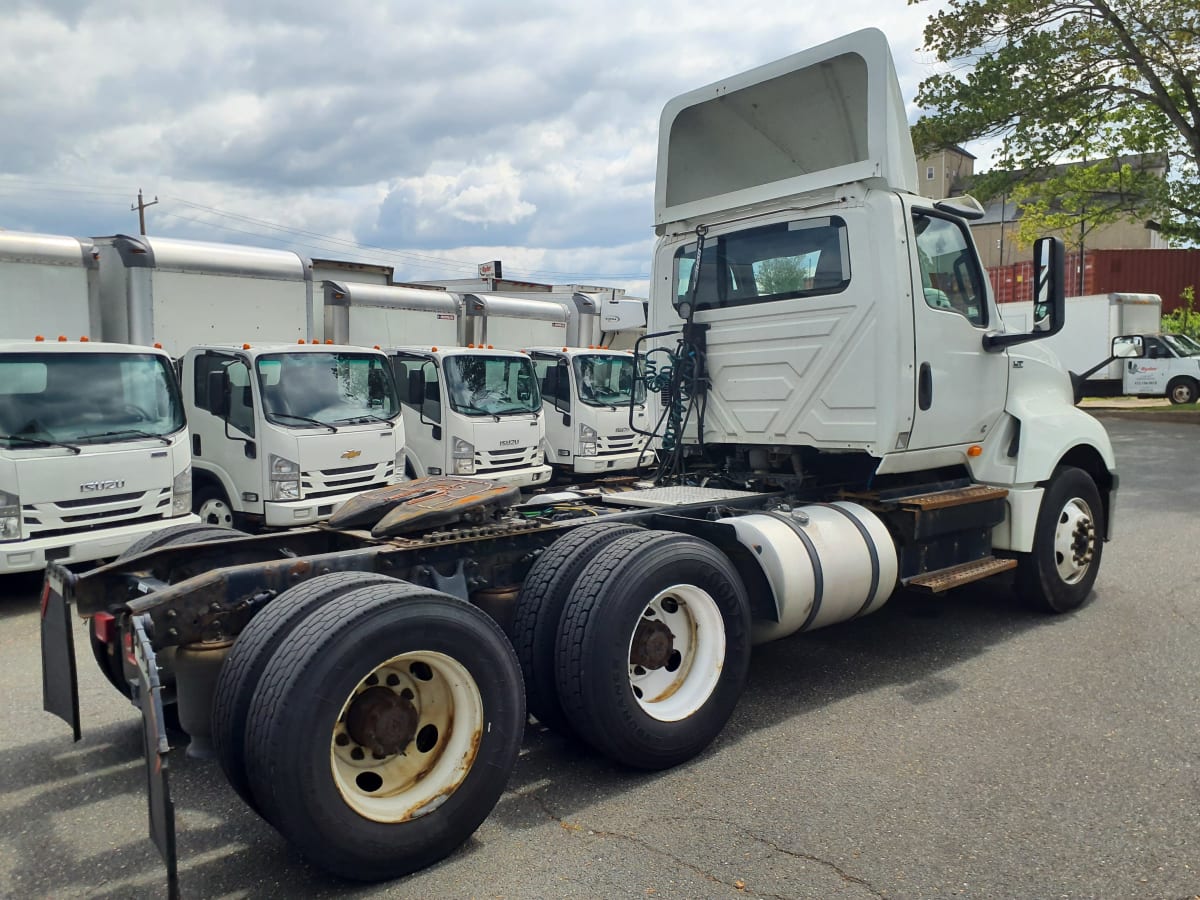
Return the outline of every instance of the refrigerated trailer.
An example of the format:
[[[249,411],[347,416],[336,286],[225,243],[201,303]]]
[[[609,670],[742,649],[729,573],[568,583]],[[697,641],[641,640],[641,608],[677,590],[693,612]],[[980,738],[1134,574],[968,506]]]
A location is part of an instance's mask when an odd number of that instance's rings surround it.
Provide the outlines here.
[[[188,435],[174,370],[162,351],[100,343],[98,263],[92,242],[69,237],[0,231],[0,574],[41,570],[48,561],[78,563],[116,556],[140,537],[170,524],[193,522]]]
[[[432,863],[466,840],[497,801],[517,757],[527,711],[625,766],[657,770],[691,759],[723,729],[745,685],[752,645],[871,614],[899,587],[936,593],[994,576],[1009,578],[1019,599],[1060,615],[1080,608],[1091,596],[1113,520],[1118,481],[1110,442],[1101,424],[1073,406],[1069,376],[1037,342],[1063,327],[1063,246],[1045,238],[1034,247],[1035,279],[1048,316],[1023,332],[1004,330],[967,223],[982,210],[969,199],[921,199],[903,102],[884,34],[870,28],[683,95],[668,103],[661,121],[650,304],[653,365],[638,376],[661,394],[669,423],[658,487],[599,495],[570,491],[522,501],[516,489],[468,478],[436,477],[361,495],[321,527],[218,541],[182,530],[89,573],[51,566],[42,629],[47,708],[74,722],[70,613],[112,617],[112,640],[126,642],[122,675],[143,708],[155,835],[173,873],[172,823],[164,767],[163,701],[176,700],[184,730],[211,727],[218,758],[233,787],[316,865],[353,879],[388,879]],[[812,273],[792,280],[774,277],[784,269]]]

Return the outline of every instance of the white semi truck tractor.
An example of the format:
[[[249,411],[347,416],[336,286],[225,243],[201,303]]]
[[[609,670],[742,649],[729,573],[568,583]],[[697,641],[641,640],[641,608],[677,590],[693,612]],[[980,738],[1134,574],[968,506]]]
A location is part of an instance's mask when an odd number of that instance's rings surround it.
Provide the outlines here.
[[[0,231],[0,574],[42,570],[47,562],[78,563],[116,556],[143,536],[172,524],[193,523],[188,431],[171,359],[160,349],[100,343],[97,262],[92,242],[69,237]]]
[[[746,685],[753,645],[875,613],[899,586],[937,594],[986,578],[1005,578],[1018,602],[1062,615],[1077,610],[1093,595],[1119,486],[1109,439],[1099,422],[1074,407],[1069,376],[1037,342],[1063,326],[1063,245],[1044,239],[1034,247],[1037,294],[1049,314],[1025,332],[1004,330],[967,225],[978,204],[922,198],[898,84],[885,36],[870,28],[672,99],[662,115],[655,211],[658,240],[651,267],[649,367],[636,375],[663,403],[663,460],[656,487],[597,495],[576,491],[521,502],[516,489],[472,478],[437,476],[362,494],[320,528],[156,547],[81,575],[51,564],[42,633],[47,707],[72,723],[69,612],[114,616],[116,637],[133,648],[123,673],[142,703],[153,808],[167,810],[162,699],[173,689],[185,730],[209,723],[220,763],[234,788],[316,865],[356,880],[394,878],[443,858],[471,834],[499,798],[518,754],[527,712],[624,766],[658,770],[693,758],[722,731]],[[169,819],[159,815],[153,835],[174,867]],[[169,685],[153,660],[175,653]]]

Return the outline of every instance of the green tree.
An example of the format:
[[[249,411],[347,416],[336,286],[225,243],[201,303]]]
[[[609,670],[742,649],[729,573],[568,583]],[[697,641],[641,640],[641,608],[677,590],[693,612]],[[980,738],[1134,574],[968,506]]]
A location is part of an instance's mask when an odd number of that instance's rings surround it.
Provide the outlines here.
[[[1200,314],[1195,309],[1195,290],[1194,286],[1188,286],[1180,293],[1184,304],[1162,317],[1162,331],[1170,333],[1183,334],[1196,339],[1200,339]]]
[[[918,154],[984,137],[1001,139],[996,169],[977,186],[980,194],[991,197],[1021,182],[1033,215],[1048,213],[1067,218],[1058,227],[1089,227],[1133,213],[1158,219],[1166,236],[1200,241],[1200,5],[1194,0],[953,0],[931,17],[924,32],[925,46],[945,68],[922,81],[916,100],[927,112],[913,128]],[[1133,154],[1169,160],[1170,176],[1163,180],[1154,171],[1125,165]],[[1062,162],[1089,160],[1068,178]]]
[[[754,265],[754,270],[756,285],[759,293],[765,295],[803,290],[809,287],[813,272],[800,257],[783,257],[760,261]]]

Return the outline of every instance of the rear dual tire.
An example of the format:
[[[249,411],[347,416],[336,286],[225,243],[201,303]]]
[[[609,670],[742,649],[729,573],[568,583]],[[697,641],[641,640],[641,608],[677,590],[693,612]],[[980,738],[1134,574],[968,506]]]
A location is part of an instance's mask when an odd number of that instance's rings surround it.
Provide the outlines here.
[[[498,801],[515,763],[523,732],[525,709],[519,665],[503,632],[484,612],[454,597],[408,584],[381,584],[353,589],[310,612],[283,637],[261,673],[246,719],[244,755],[246,779],[261,814],[317,866],[346,878],[368,881],[395,878],[429,865],[449,854],[472,834]]]

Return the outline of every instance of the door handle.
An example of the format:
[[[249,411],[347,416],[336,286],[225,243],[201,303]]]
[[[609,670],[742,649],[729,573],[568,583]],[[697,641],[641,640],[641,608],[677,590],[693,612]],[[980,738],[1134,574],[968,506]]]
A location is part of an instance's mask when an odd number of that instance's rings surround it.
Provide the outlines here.
[[[932,406],[933,390],[931,366],[928,362],[923,362],[920,366],[919,370],[918,389],[918,403],[919,407],[922,411],[927,410]]]

